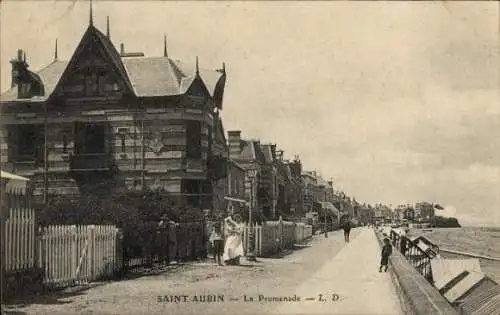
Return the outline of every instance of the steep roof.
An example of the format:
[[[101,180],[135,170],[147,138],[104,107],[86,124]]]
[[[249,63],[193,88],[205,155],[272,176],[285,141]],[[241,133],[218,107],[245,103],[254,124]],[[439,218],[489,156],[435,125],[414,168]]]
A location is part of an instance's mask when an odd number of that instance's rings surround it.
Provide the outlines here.
[[[94,36],[98,40],[124,80],[126,85],[130,88],[137,97],[151,97],[181,95],[185,94],[195,79],[196,77],[194,65],[189,64],[166,57],[121,57],[112,43],[105,35],[92,25],[90,25],[83,37],[75,52],[84,44],[84,39],[90,36]],[[69,61],[60,61],[56,60],[37,72],[40,77],[45,89],[45,96],[36,100],[45,100],[52,94],[70,63]],[[216,70],[199,69],[199,75],[203,83],[207,89],[212,98],[215,93],[217,84],[224,74]],[[17,100],[17,86],[8,90],[0,96],[1,101],[13,101]]]
[[[36,73],[40,78],[44,86],[45,96],[41,99],[46,99],[48,95],[49,95],[53,92],[63,73],[68,64],[68,61],[60,61],[56,60],[51,63],[37,72]],[[4,101],[17,100],[17,85],[7,91],[1,95],[1,100]]]
[[[223,143],[227,146],[226,136],[225,136],[223,124],[222,120],[219,115],[217,115],[214,120],[213,129],[213,133],[218,140],[222,143]]]
[[[268,144],[262,144],[261,143],[260,148],[262,151],[264,157],[265,163],[270,164],[274,162],[274,159],[272,149],[272,145]]]
[[[242,160],[243,159],[248,160],[252,160],[256,159],[256,154],[254,145],[253,141],[251,141],[241,140],[241,148],[242,148],[240,156]]]

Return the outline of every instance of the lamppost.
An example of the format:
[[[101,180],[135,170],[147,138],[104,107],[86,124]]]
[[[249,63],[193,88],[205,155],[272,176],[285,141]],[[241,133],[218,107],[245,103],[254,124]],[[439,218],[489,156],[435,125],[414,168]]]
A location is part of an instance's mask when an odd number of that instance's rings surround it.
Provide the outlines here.
[[[252,166],[247,170],[247,175],[250,182],[250,187],[249,218],[248,241],[247,252],[246,256],[248,261],[256,261],[254,250],[253,229],[254,228],[252,219],[252,215],[254,207],[254,180],[257,174],[257,170]]]
[[[328,207],[327,202],[327,192],[326,187],[324,193],[325,203],[325,207],[324,212],[325,210],[324,224],[325,234],[325,238],[328,238],[327,218],[327,213]]]

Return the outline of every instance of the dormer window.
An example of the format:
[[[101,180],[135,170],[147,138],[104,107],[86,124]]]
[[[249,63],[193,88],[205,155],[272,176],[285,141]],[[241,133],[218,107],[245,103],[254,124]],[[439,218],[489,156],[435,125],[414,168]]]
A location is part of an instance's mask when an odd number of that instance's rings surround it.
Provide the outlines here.
[[[29,82],[25,83],[21,83],[19,84],[18,97],[22,99],[25,98],[30,98],[31,96],[31,83]]]

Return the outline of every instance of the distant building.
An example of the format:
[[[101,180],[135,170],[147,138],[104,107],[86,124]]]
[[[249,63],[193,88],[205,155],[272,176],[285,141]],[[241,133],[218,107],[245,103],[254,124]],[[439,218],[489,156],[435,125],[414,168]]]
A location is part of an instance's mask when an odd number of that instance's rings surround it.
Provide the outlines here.
[[[243,167],[231,160],[228,163],[228,175],[225,179],[224,194],[224,200],[220,206],[219,211],[229,214],[235,215],[233,214],[239,213],[243,218],[247,209],[249,201],[246,200],[245,191],[245,171]]]
[[[415,206],[415,217],[423,221],[430,221],[434,216],[435,212],[433,204],[426,202],[417,202]]]
[[[263,176],[264,166],[266,162],[265,158],[260,146],[260,141],[256,140],[244,140],[241,136],[241,131],[238,130],[234,131],[228,131],[228,143],[230,159],[234,161],[245,170],[245,200],[246,200],[252,203],[252,208],[256,215],[263,215],[263,205],[268,206],[272,197],[271,193],[263,187]],[[256,179],[255,177],[252,181],[248,176],[248,170],[252,168],[257,171]]]

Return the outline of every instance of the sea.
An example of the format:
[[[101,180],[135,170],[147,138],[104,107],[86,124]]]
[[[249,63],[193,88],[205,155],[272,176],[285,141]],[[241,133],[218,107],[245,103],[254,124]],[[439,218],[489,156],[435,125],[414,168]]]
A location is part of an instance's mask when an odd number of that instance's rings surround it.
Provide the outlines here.
[[[439,246],[440,250],[451,250],[492,257],[500,259],[500,227],[463,227],[459,228],[440,228],[418,229],[410,229],[408,236],[412,237],[422,235],[426,237]],[[480,259],[480,263],[482,271],[498,283],[500,283],[500,262],[486,259]],[[445,258],[461,259],[472,258],[467,256],[452,254],[441,251],[441,256]]]

